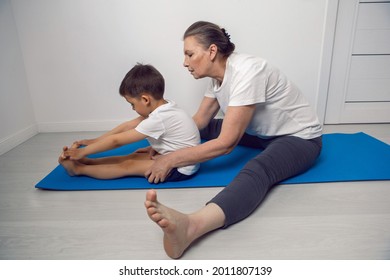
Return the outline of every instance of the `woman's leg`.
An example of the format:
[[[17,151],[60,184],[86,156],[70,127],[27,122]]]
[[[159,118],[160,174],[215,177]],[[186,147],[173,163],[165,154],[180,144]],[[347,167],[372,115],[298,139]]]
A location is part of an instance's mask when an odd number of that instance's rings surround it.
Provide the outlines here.
[[[164,233],[164,247],[167,254],[173,258],[179,258],[194,240],[209,232],[222,227],[226,227],[246,217],[260,204],[270,187],[278,181],[277,177],[289,177],[298,173],[287,175],[294,172],[281,172],[282,174],[278,176],[269,174],[272,179],[267,180],[269,184],[261,184],[260,190],[256,190],[256,186],[259,182],[256,178],[257,168],[266,169],[258,173],[264,174],[264,177],[268,177],[266,165],[263,168],[261,163],[263,160],[258,156],[247,164],[231,185],[225,188],[209,203],[198,211],[192,214],[184,214],[173,209],[167,207],[158,202],[156,192],[153,190],[147,191],[145,205],[149,217],[161,227]],[[299,140],[312,142],[311,148],[313,156],[308,157],[311,159],[298,160],[301,156],[300,152],[295,151],[294,145],[290,145],[288,141],[266,141],[255,139],[251,136],[247,137],[245,135],[240,143],[254,147],[266,147],[270,142],[275,144],[263,155],[265,162],[271,162],[269,170],[273,170],[272,166],[276,166],[276,171],[269,173],[278,173],[277,170],[281,170],[284,166],[277,166],[277,163],[272,163],[279,154],[278,147],[286,145],[290,148],[284,149],[291,155],[281,158],[291,158],[300,163],[302,171],[310,167],[314,162],[321,148],[321,139],[313,140]],[[220,128],[223,123],[219,120],[214,120],[207,128],[201,131],[201,135],[203,139],[208,140],[218,137]],[[245,181],[251,181],[251,186],[244,190],[244,201],[238,201],[240,211],[240,215],[233,214],[236,208],[237,199],[233,196],[237,193],[243,198],[238,181],[245,185]],[[247,199],[252,197],[251,189],[255,189],[257,196],[250,200],[250,205],[248,208],[245,204]],[[286,165],[295,165],[293,163]]]
[[[203,140],[209,140],[214,139],[218,137],[221,131],[223,119],[214,119],[212,120],[211,120],[208,126],[201,130],[200,131],[200,135]],[[270,141],[270,139],[262,139],[256,136],[253,136],[245,133],[239,142],[238,145],[240,145],[253,148],[264,149]]]
[[[226,217],[224,228],[245,218],[253,212],[262,201],[272,186],[288,178],[303,172],[310,168],[315,162],[321,150],[321,137],[310,140],[305,140],[297,137],[287,136],[273,139],[268,145],[263,152],[248,162],[231,183],[226,187],[210,201],[220,206]]]

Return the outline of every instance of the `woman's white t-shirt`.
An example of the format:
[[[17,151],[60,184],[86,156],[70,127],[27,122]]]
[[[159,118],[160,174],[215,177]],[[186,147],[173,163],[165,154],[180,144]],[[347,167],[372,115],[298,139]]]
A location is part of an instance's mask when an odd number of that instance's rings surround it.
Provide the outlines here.
[[[137,131],[147,136],[147,140],[155,151],[162,155],[184,148],[195,146],[200,144],[200,137],[198,128],[193,120],[185,111],[180,108],[172,101],[167,101],[167,103],[158,107],[144,120],[135,128]],[[178,168],[179,172],[186,175],[193,175],[199,168],[199,164],[193,165]]]
[[[217,80],[212,79],[206,91],[205,96],[217,99],[222,112],[225,113],[229,106],[240,106],[256,104],[256,111],[246,131],[249,134],[264,138],[286,135],[296,136],[305,139],[312,139],[321,136],[322,132],[322,128],[316,115],[305,98],[297,87],[291,82],[276,68],[268,64],[267,61],[261,58],[243,54],[232,53],[229,57],[227,63],[223,81],[221,85]]]

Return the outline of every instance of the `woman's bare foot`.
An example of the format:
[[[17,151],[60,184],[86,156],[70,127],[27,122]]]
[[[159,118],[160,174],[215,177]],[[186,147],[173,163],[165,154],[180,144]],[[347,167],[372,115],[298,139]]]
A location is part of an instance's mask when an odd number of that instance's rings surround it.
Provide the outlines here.
[[[157,201],[157,195],[155,190],[149,190],[146,195],[145,206],[150,219],[158,224],[164,232],[164,248],[168,256],[175,259],[181,257],[184,252],[194,239],[191,235],[191,230],[192,226],[190,216],[179,212],[163,205]]]
[[[168,256],[172,258],[180,258],[186,249],[191,245],[193,241],[209,232],[222,227],[225,223],[225,215],[222,209],[216,204],[210,203],[203,207],[199,210],[191,214],[184,214],[163,205],[157,201],[157,194],[155,190],[149,190],[146,195],[145,206],[150,219],[156,223],[162,228],[164,235],[164,249]]]

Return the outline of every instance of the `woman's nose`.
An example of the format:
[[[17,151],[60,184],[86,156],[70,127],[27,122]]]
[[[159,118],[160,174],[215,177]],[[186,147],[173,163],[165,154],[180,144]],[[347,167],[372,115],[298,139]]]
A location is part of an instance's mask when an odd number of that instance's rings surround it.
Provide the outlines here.
[[[189,65],[186,58],[185,58],[183,62],[183,66],[186,67],[190,66]]]

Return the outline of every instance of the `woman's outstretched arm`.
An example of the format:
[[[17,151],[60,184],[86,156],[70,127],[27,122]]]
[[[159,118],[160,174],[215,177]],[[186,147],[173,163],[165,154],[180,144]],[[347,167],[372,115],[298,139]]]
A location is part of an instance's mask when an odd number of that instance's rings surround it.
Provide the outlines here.
[[[245,106],[229,106],[225,115],[220,135],[215,139],[206,142],[200,145],[193,147],[181,149],[167,155],[156,157],[154,163],[145,175],[150,183],[156,183],[163,182],[171,170],[176,167],[181,167],[206,161],[219,156],[230,153],[239,142],[251,120],[255,110],[255,105],[249,105]]]

